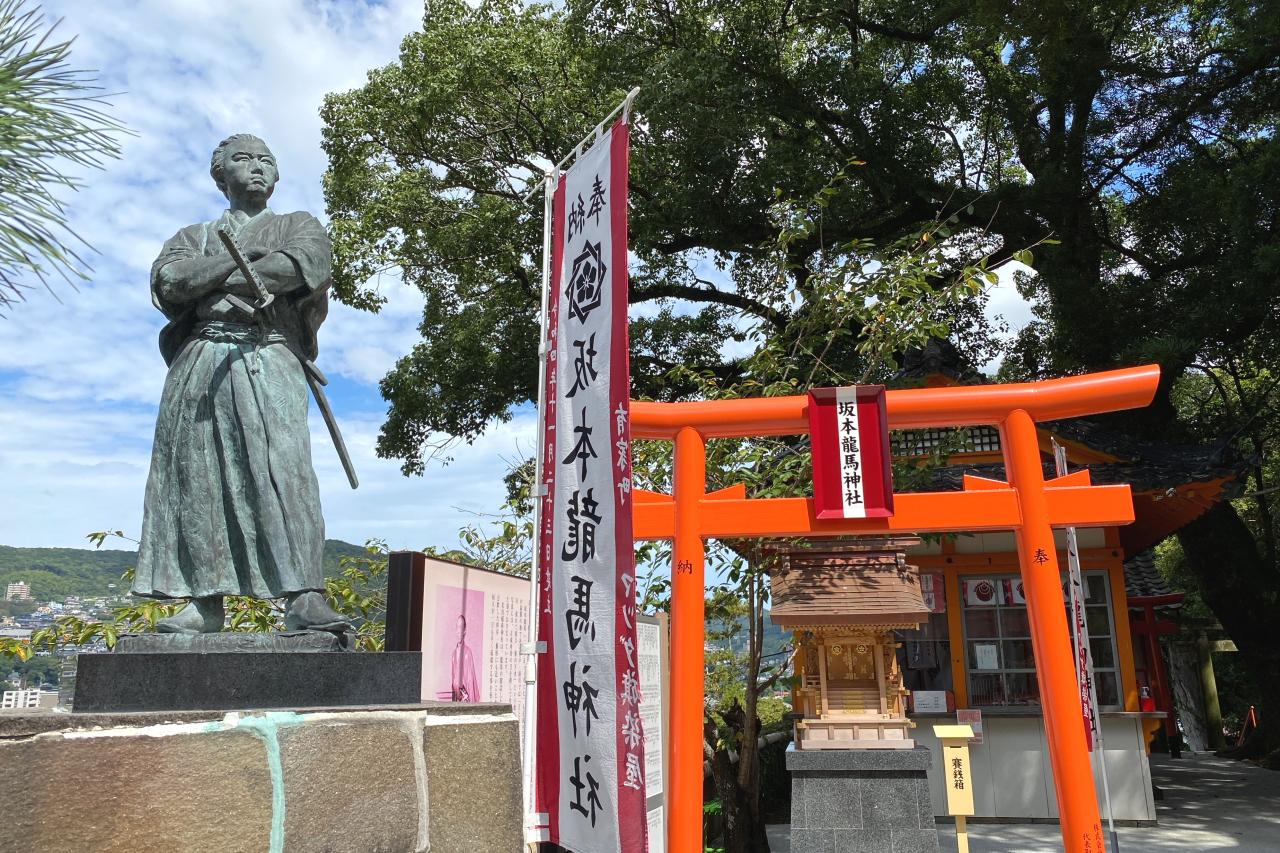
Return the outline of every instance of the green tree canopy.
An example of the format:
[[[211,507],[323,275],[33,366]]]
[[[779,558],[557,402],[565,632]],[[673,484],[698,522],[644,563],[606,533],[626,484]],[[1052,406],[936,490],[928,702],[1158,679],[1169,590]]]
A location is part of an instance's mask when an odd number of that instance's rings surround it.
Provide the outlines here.
[[[666,398],[693,390],[668,384],[668,370],[679,364],[711,364],[729,378],[738,362],[721,354],[724,341],[743,338],[741,317],[783,328],[805,307],[767,300],[761,260],[780,233],[768,212],[779,197],[811,198],[856,155],[859,145],[817,131],[803,114],[834,65],[794,55],[777,68],[757,67],[749,76],[725,64],[725,52],[752,62],[760,39],[719,36],[711,7],[671,23],[675,31],[640,32],[608,45],[600,33],[616,10],[602,7],[592,14],[501,4],[435,3],[422,31],[405,39],[400,62],[374,72],[363,89],[327,98],[325,144],[331,160],[326,186],[334,237],[339,298],[370,307],[378,298],[364,284],[377,272],[395,267],[427,296],[420,342],[382,383],[392,408],[380,440],[380,453],[405,459],[406,470],[421,471],[424,445],[434,433],[470,438],[514,405],[535,398],[542,206],[522,203],[522,193],[639,79],[647,85],[635,126],[632,167],[632,302],[652,305],[632,323],[633,367],[639,394]],[[949,196],[945,190],[878,206],[871,188],[885,169],[904,174],[926,172],[946,153],[930,135],[907,132],[911,121],[929,111],[927,82],[922,80],[897,131],[881,130],[892,147],[834,194],[823,227],[791,248],[801,297],[809,259],[824,247],[859,236],[893,239],[934,218]],[[849,72],[853,89],[889,91],[878,69]],[[877,50],[877,63],[911,64],[918,48]],[[747,6],[742,13],[760,16],[765,7]],[[856,212],[875,209],[875,223]],[[743,21],[747,35],[761,22]]]
[[[782,326],[805,309],[761,300],[758,255],[778,234],[767,212],[777,197],[810,198],[854,157],[866,163],[833,193],[819,230],[791,246],[801,296],[808,261],[828,247],[855,239],[892,240],[954,210],[965,227],[990,230],[1013,248],[1053,235],[1062,245],[1041,251],[1029,292],[1041,297],[1045,320],[1023,334],[1017,363],[1024,373],[1058,372],[1153,357],[1180,373],[1212,334],[1229,344],[1255,332],[1271,312],[1266,286],[1235,287],[1268,249],[1225,240],[1211,226],[1238,231],[1260,221],[1232,203],[1248,222],[1207,222],[1195,212],[1246,186],[1264,223],[1272,174],[1277,25],[1245,4],[1158,2],[1050,7],[1005,2],[801,3],[761,0],[732,4],[615,0],[555,8],[507,3],[433,3],[423,31],[406,37],[399,62],[373,72],[364,88],[327,98],[323,113],[331,165],[326,186],[336,245],[338,293],[353,304],[375,307],[378,296],[365,285],[376,272],[396,268],[427,296],[421,341],[383,382],[392,409],[378,447],[418,472],[431,435],[471,436],[535,394],[540,207],[522,203],[522,193],[637,81],[646,87],[638,105],[632,175],[633,303],[652,303],[632,327],[637,392],[649,396],[680,395],[663,377],[677,363],[715,364],[726,378],[736,370],[720,344],[741,335],[741,317]],[[1237,269],[1234,283],[1213,279],[1239,309],[1230,325],[1187,307],[1188,280],[1207,266]],[[1179,216],[1197,239],[1168,238]],[[1212,194],[1187,205],[1187,192]]]
[[[339,297],[357,305],[377,305],[366,283],[375,272],[395,268],[426,296],[421,340],[382,382],[391,407],[378,450],[420,472],[434,436],[470,437],[534,396],[541,209],[521,195],[635,84],[645,87],[636,107],[631,218],[634,392],[666,400],[698,391],[668,374],[678,364],[706,366],[725,382],[742,378],[741,348],[724,346],[752,324],[785,336],[818,311],[809,282],[816,266],[839,254],[847,264],[953,216],[949,245],[958,265],[996,246],[1007,255],[1050,237],[1021,286],[1035,300],[1040,319],[1022,331],[1004,370],[1009,378],[1032,377],[1155,360],[1165,369],[1161,392],[1152,408],[1125,416],[1125,428],[1165,439],[1212,435],[1233,442],[1241,427],[1228,420],[1190,424],[1172,391],[1186,373],[1220,369],[1241,352],[1256,366],[1275,361],[1280,143],[1273,134],[1280,102],[1280,12],[1267,0],[1134,0],[1041,4],[996,0],[745,0],[735,3],[610,0],[529,6],[500,2],[433,2],[422,31],[406,37],[399,62],[372,72],[365,87],[328,98],[323,111]],[[1225,503],[1183,531],[1184,546],[1211,603],[1280,709],[1280,649],[1260,639],[1280,615],[1280,566],[1261,549],[1256,496],[1238,508]],[[825,202],[814,229],[785,243],[794,295],[778,300],[767,282],[784,222],[769,214],[778,199],[818,198]],[[848,314],[845,339],[826,355],[855,375],[866,315]],[[971,306],[952,323],[965,349],[981,349]],[[1269,489],[1265,465],[1250,478],[1251,494]]]

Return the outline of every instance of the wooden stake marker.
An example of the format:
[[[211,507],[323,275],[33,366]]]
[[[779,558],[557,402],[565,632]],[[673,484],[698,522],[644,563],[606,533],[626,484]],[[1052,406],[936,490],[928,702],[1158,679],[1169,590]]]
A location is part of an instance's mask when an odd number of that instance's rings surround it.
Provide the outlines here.
[[[974,814],[974,802],[968,742],[975,735],[970,725],[937,725],[932,728],[942,747],[942,764],[946,789],[948,813],[955,818],[958,853],[968,853],[969,849],[967,834],[966,817]]]

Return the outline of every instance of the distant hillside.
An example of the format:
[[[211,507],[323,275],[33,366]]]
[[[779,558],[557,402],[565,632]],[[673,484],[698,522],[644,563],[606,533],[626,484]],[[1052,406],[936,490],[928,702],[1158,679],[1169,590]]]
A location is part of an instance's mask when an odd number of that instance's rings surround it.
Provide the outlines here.
[[[9,582],[24,581],[31,585],[33,598],[41,601],[60,600],[69,595],[98,596],[126,592],[124,586],[119,583],[121,573],[136,564],[137,551],[58,548],[20,548],[0,545],[0,594]],[[364,554],[364,547],[339,540],[326,540],[324,551],[324,570],[327,577],[338,574],[339,557]]]
[[[767,656],[779,653],[791,642],[791,633],[774,624],[766,610],[764,618],[763,654]],[[728,648],[737,653],[745,653],[749,635],[747,619],[743,617],[738,620],[740,631],[728,639],[713,641],[719,648]],[[707,626],[708,633],[724,630],[724,624],[716,620],[710,620]]]

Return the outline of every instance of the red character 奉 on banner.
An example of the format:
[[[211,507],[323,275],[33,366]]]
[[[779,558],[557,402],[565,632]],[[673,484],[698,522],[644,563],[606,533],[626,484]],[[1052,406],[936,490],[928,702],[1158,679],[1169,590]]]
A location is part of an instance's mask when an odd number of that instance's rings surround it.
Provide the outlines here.
[[[813,389],[808,396],[808,412],[812,445],[815,508],[818,518],[880,518],[893,516],[893,492],[885,388],[880,385],[862,385],[834,388]]]
[[[643,738],[637,661],[629,409],[627,234],[627,181],[629,126],[621,120],[606,132],[561,176],[554,198],[543,417],[542,472],[538,566],[540,593],[538,639],[547,645],[538,662],[535,792],[538,813],[547,827],[543,837],[575,853],[643,853],[647,850]]]

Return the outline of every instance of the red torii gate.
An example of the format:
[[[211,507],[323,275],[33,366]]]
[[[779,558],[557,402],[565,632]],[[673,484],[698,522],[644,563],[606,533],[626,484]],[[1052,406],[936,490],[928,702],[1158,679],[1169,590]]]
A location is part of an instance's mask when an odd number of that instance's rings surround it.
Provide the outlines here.
[[[671,701],[667,849],[675,853],[702,851],[705,539],[1002,530],[1015,531],[1065,852],[1104,851],[1104,844],[1081,710],[1053,533],[1055,527],[1121,525],[1135,520],[1129,485],[1092,486],[1086,470],[1045,482],[1035,423],[1141,407],[1152,400],[1159,380],[1159,367],[1145,366],[1033,383],[888,391],[887,408],[890,429],[995,425],[1000,430],[1008,483],[966,476],[962,492],[897,494],[892,518],[817,519],[811,498],[747,499],[742,485],[706,494],[706,443],[707,439],[808,433],[807,396],[678,403],[631,402],[632,437],[674,441],[674,495],[636,491],[634,507],[635,539],[673,539]]]

